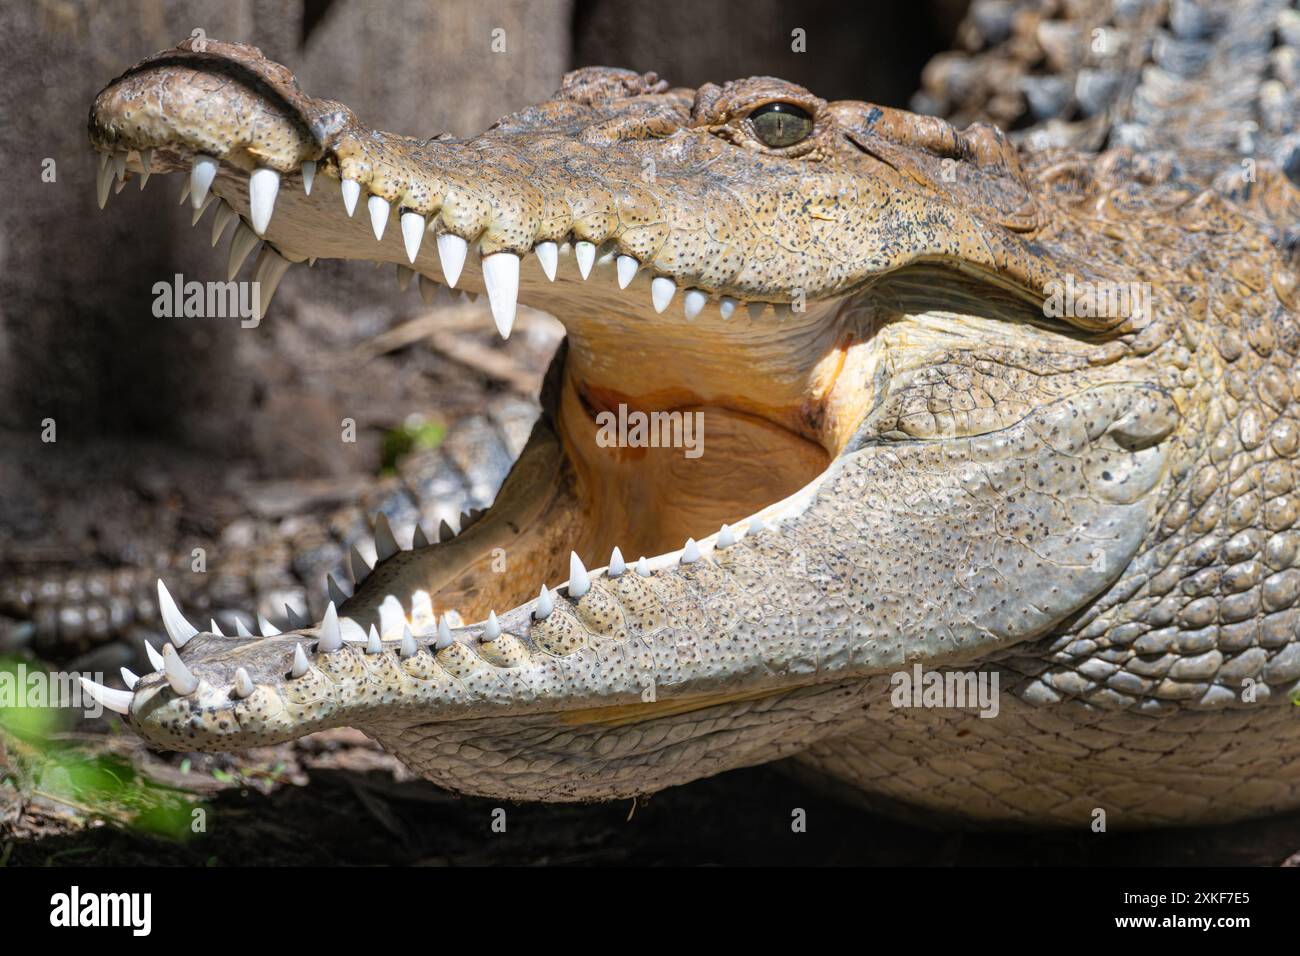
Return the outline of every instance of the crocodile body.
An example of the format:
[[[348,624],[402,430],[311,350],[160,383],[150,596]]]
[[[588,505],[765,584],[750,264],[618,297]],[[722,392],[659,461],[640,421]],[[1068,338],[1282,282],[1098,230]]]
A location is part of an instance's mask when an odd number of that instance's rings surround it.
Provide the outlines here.
[[[341,104],[311,98],[254,48],[212,42],[156,55],[109,84],[91,108],[90,140],[102,154],[101,200],[117,175],[188,171],[196,202],[215,195],[263,245],[255,272],[266,295],[290,264],[321,255],[405,263],[427,281],[484,290],[506,335],[518,300],[556,314],[568,331],[542,393],[542,416],[492,508],[452,541],[407,543],[378,519],[375,566],[356,564],[358,587],[311,626],[255,638],[197,631],[164,597],[165,662],[125,691],[94,690],[150,743],[174,749],[238,749],[342,724],[362,728],[426,778],[454,789],[515,799],[584,800],[646,793],[735,767],[787,757],[870,805],[937,819],[1056,826],[1177,824],[1235,819],[1300,806],[1300,730],[1289,698],[1300,680],[1300,539],[1296,477],[1300,289],[1285,241],[1298,198],[1283,172],[1264,158],[1247,181],[1189,175],[1159,153],[1013,145],[1002,133],[856,102],[832,102],[772,77],[682,91],[648,75],[593,67],[569,75],[557,96],[468,139],[414,139],[368,130]],[[703,415],[703,455],[601,440],[601,415],[629,409]],[[910,674],[982,680],[999,691],[987,711],[898,692]]]

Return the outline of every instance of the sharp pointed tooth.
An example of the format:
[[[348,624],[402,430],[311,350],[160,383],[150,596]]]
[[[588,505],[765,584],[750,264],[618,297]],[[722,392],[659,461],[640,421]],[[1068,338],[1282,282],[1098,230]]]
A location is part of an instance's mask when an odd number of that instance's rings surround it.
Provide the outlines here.
[[[685,317],[689,320],[693,319],[701,312],[708,300],[708,295],[703,291],[696,289],[689,289],[684,296],[684,311]]]
[[[429,542],[421,526],[417,523],[413,534],[412,549],[424,548],[429,546]]]
[[[338,605],[345,603],[349,596],[347,592],[341,587],[332,574],[327,574],[327,594],[331,602]]]
[[[161,579],[159,579],[157,586],[160,614],[169,637],[176,647],[182,647],[199,632],[196,628],[187,621],[181,613]]]
[[[130,704],[134,695],[129,691],[121,691],[107,687],[85,677],[80,677],[80,682],[85,691],[102,706],[116,713],[124,715],[129,714]]]
[[[113,193],[116,194],[120,193],[125,186],[125,179],[115,181],[113,188]]]
[[[228,280],[233,280],[238,273],[249,254],[259,241],[257,236],[247,224],[240,218],[233,235],[229,252],[228,267]]]
[[[585,281],[589,276],[595,261],[596,248],[594,244],[586,241],[577,241],[574,246],[574,252],[581,276]]]
[[[455,537],[455,531],[445,519],[440,521],[438,535],[439,543],[449,541]]]
[[[554,281],[557,273],[558,259],[558,248],[557,243],[550,241],[544,241],[537,244],[534,249],[538,262],[549,281]]]
[[[259,255],[254,272],[257,292],[256,297],[257,303],[256,316],[259,320],[264,318],[270,303],[280,282],[291,264],[267,244]]]
[[[108,152],[98,151],[97,154],[98,160],[98,170],[102,173],[108,166],[110,158],[110,154]]]
[[[636,275],[640,268],[640,262],[632,256],[624,255],[619,255],[616,260],[617,280],[620,289],[626,289]]]
[[[424,217],[415,211],[406,211],[401,214],[400,223],[406,253],[410,262],[415,263],[421,245],[426,226]]]
[[[533,614],[534,618],[538,620],[546,619],[552,612],[554,608],[553,598],[544,583],[541,587]]]
[[[652,574],[645,556],[641,556],[638,560],[635,566],[635,572],[642,577],[648,577]]]
[[[607,576],[613,578],[617,577],[624,573],[626,567],[624,559],[619,548],[615,546],[612,551],[607,571]]]
[[[97,179],[97,201],[100,209],[105,208],[106,204],[113,181],[113,172],[111,164],[107,162],[108,158],[107,154],[101,154],[101,164]]]
[[[224,636],[217,623],[213,617],[210,621],[210,633],[211,633],[217,636]]]
[[[680,560],[684,564],[696,563],[700,558],[700,553],[699,548],[696,542],[693,538],[688,538],[685,544]]]
[[[215,199],[218,203],[222,201],[210,193],[200,207],[192,211],[191,223],[192,227],[196,226],[198,222]]]
[[[247,670],[242,667],[238,667],[235,673],[232,690],[232,696],[238,699],[243,699],[251,696],[254,691],[255,687]]]
[[[217,210],[213,224],[211,238],[211,246],[215,247],[229,224],[235,219],[237,215],[234,209],[222,200]]]
[[[676,291],[676,283],[668,277],[658,276],[653,279],[651,283],[652,304],[656,313],[663,313],[670,303]]]
[[[482,270],[491,309],[496,326],[503,339],[508,339],[515,319],[519,282],[520,258],[512,252],[499,252],[483,257]]]
[[[139,681],[139,677],[126,667],[121,667],[120,671],[124,684],[128,690],[133,691]]]
[[[311,625],[311,621],[303,615],[298,614],[290,604],[286,603],[284,607],[287,622],[290,628],[294,630],[298,630]]]
[[[750,302],[747,307],[751,320],[757,320],[761,317],[767,306],[767,303],[761,302]]]
[[[381,240],[391,213],[391,207],[388,201],[377,195],[370,195],[367,204],[373,231],[377,240]]]
[[[351,547],[349,557],[352,574],[355,582],[359,584],[364,581],[372,569],[368,562],[360,553],[354,543]]]
[[[126,172],[127,151],[115,151],[113,155],[113,167],[115,176],[118,181],[124,181]]]
[[[571,551],[570,562],[569,596],[574,599],[582,598],[590,589],[590,577],[584,565],[576,553]]]
[[[756,516],[751,519],[748,526],[748,534],[753,535],[765,530],[766,526],[761,517]]]
[[[243,638],[252,638],[254,636],[240,618],[236,616],[235,621],[236,636]]]
[[[404,659],[414,656],[417,652],[418,648],[411,631],[409,625],[404,627],[399,652],[399,656]]]
[[[254,230],[259,236],[264,235],[272,215],[280,183],[280,175],[276,170],[266,167],[255,169],[248,182],[250,210],[250,219]]]
[[[308,660],[304,652],[301,644],[296,644],[291,667],[290,674],[291,678],[299,678],[306,674],[309,668]]]
[[[142,171],[139,182],[140,188],[142,192],[151,174],[151,167],[153,151],[151,148],[139,150],[139,158]]]
[[[382,644],[379,633],[374,624],[370,625],[367,639],[366,654],[375,655],[382,653]]]
[[[165,675],[172,689],[181,696],[187,696],[196,690],[199,682],[181,659],[175,647],[170,644],[165,644],[163,650]]]
[[[436,299],[438,290],[440,287],[435,281],[420,273],[419,280],[419,290],[422,301],[427,305],[433,305]]]
[[[340,187],[347,214],[350,218],[354,215],[361,188],[357,181],[347,178],[343,178],[341,182]]]
[[[729,525],[723,524],[718,534],[717,541],[717,547],[720,549],[725,549],[732,546],[735,542],[735,538],[734,533]]]
[[[147,639],[143,641],[147,657],[156,672],[163,669],[164,665],[164,661],[162,655],[151,645]]]
[[[375,543],[378,560],[383,561],[400,551],[387,517],[382,511],[377,517],[375,523]]]
[[[265,637],[280,635],[281,631],[270,623],[264,616],[258,614],[257,618],[260,634]]]
[[[208,194],[209,189],[215,178],[218,168],[218,161],[212,157],[198,154],[193,161],[190,177],[190,201],[193,208],[197,209],[201,207]]]
[[[454,288],[461,274],[468,252],[468,241],[452,233],[439,233],[436,238],[437,248],[442,269],[448,288]]]
[[[407,292],[415,275],[413,270],[399,263],[396,267],[397,284],[400,292]]]
[[[435,650],[441,650],[450,646],[453,642],[450,626],[446,615],[444,613],[439,620],[437,631],[437,637],[435,643]]]
[[[501,630],[495,611],[490,611],[489,617],[484,627],[481,638],[483,643],[490,643],[500,636]]]
[[[191,193],[191,177],[185,177],[182,183],[182,187],[180,195],[179,204],[184,205]]]
[[[395,595],[389,594],[384,597],[378,609],[380,617],[379,627],[382,633],[386,635],[394,632],[406,624],[406,614],[402,603]]]
[[[316,162],[311,160],[302,162],[301,169],[301,173],[303,182],[304,194],[309,196],[311,193],[317,166]]]
[[[328,606],[319,627],[318,652],[325,653],[335,651],[341,648],[343,644],[342,634],[335,606],[332,602]]]
[[[724,320],[730,319],[738,304],[737,300],[727,296],[723,296],[720,301],[719,310],[721,318]]]

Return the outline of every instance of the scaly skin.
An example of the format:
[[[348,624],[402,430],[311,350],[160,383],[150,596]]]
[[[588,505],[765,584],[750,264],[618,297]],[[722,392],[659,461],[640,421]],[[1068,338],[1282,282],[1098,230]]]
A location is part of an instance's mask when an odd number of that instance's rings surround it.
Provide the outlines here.
[[[435,233],[472,244],[461,283],[477,290],[506,257],[522,256],[518,298],[556,314],[569,331],[542,395],[543,416],[492,509],[455,541],[392,554],[316,626],[268,638],[232,639],[170,623],[181,652],[113,703],[148,742],[175,749],[235,749],[342,724],[362,728],[424,776],[454,789],[515,799],[582,800],[642,794],[738,766],[790,756],[876,807],[999,824],[1087,826],[1101,807],[1114,827],[1225,820],[1300,806],[1300,729],[1288,700],[1300,677],[1300,532],[1295,531],[1297,278],[1254,214],[1131,153],[1018,152],[1000,134],[855,102],[828,103],[775,78],[672,91],[654,77],[598,68],[570,73],[556,98],[505,119],[473,140],[418,140],[367,130],[340,104],[310,99],[255,49],[209,42],[206,54],[183,47],[147,60],[105,88],[90,111],[91,143],[136,165],[143,148],[155,173],[187,169],[198,152],[221,160],[213,192],[247,218],[249,171],[261,167],[282,173],[258,276],[314,255],[407,262],[396,213],[420,215],[415,271],[439,278]],[[618,405],[704,412],[705,454],[599,445],[595,414]],[[918,663],[928,670],[980,670],[1000,678],[999,712],[892,706],[891,675]],[[1057,317],[1044,304],[1069,277],[1076,282],[1150,283],[1151,309]],[[797,104],[815,119],[808,137],[782,149],[763,144],[750,111],[774,101]],[[587,573],[568,551],[596,565],[615,546],[658,558]],[[1288,182],[1261,162],[1259,191],[1296,201]],[[488,289],[503,328],[515,305],[508,281]],[[650,278],[672,278],[675,296],[662,312],[651,307]],[[640,270],[625,291],[615,283],[614,253],[634,257]],[[363,200],[354,219],[345,214],[338,181],[358,182]],[[728,300],[778,304],[775,310],[723,314]],[[475,623],[452,629],[434,623],[447,606]],[[310,197],[296,172],[305,160],[318,164]],[[583,242],[596,247],[591,278],[579,277]],[[558,245],[555,281],[542,273],[547,242]],[[528,598],[570,573],[567,587]],[[388,228],[376,242],[367,212]]]

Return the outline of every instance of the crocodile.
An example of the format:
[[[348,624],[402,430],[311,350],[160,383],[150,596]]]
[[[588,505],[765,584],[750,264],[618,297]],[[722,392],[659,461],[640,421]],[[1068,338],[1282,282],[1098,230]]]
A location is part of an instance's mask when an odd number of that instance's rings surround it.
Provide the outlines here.
[[[576,801],[635,797],[730,769],[779,759],[865,806],[940,824],[1145,827],[1226,821],[1300,807],[1300,728],[1290,699],[1300,685],[1300,537],[1296,474],[1300,286],[1280,230],[1300,206],[1286,173],[1262,158],[1246,184],[1207,183],[1129,145],[1096,153],[1014,142],[999,130],[857,101],[832,102],[771,76],[676,89],[654,74],[592,66],[566,74],[558,93],[470,138],[405,136],[368,129],[343,103],[313,98],[255,47],[205,40],[150,56],[104,87],[89,112],[101,204],[128,177],[178,173],[196,209],[212,202],[234,226],[234,265],[255,251],[263,312],[286,269],[319,256],[396,263],[428,283],[485,292],[499,332],[509,335],[518,302],[554,314],[567,329],[541,390],[541,415],[491,508],[452,540],[399,542],[382,514],[374,522],[376,563],[356,562],[356,591],[335,596],[316,623],[262,636],[198,630],[160,587],[168,643],[149,674],[89,690],[150,745],[169,750],[238,750],[345,724],[368,734],[420,775],[451,790],[515,800]]]

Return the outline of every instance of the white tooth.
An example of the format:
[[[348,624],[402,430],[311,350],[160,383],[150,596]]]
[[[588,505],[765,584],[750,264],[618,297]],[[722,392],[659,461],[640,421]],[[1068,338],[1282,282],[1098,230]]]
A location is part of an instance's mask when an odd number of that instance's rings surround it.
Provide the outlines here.
[[[380,617],[379,627],[384,634],[389,634],[395,632],[406,623],[406,615],[402,603],[396,596],[390,594],[385,596],[378,609]]]
[[[617,280],[620,289],[626,289],[638,272],[640,267],[639,261],[632,256],[624,255],[619,255],[616,260]]]
[[[319,627],[318,651],[324,653],[335,651],[342,647],[343,641],[335,605],[331,602],[328,606]]]
[[[515,319],[519,282],[520,258],[511,252],[499,252],[484,257],[482,261],[483,276],[495,324],[503,339],[508,339]]]
[[[377,517],[375,523],[375,543],[378,560],[383,561],[395,554],[400,550],[394,536],[387,516],[381,512]]]
[[[109,152],[97,151],[97,155],[99,164],[99,171],[101,172],[107,169],[110,158]]]
[[[410,628],[406,626],[403,631],[399,653],[401,658],[408,658],[415,655],[418,649]]]
[[[296,644],[290,674],[291,678],[300,678],[308,671],[309,667],[308,661],[301,644]]]
[[[349,556],[351,569],[354,581],[358,584],[364,581],[372,569],[368,562],[360,553],[354,543],[351,547]]]
[[[651,283],[652,303],[656,313],[663,313],[670,303],[676,291],[676,283],[668,277],[659,276],[654,278]]]
[[[257,619],[261,636],[267,637],[279,635],[281,631],[270,623],[264,616],[258,614]]]
[[[688,564],[697,562],[700,558],[700,552],[697,544],[693,538],[688,538],[685,545],[680,559],[681,563]]]
[[[421,526],[417,523],[413,534],[412,549],[429,547],[429,542]]]
[[[464,627],[464,621],[462,616],[456,609],[449,609],[444,615],[447,619],[450,626],[456,628]]]
[[[423,216],[413,210],[401,213],[400,224],[406,252],[411,263],[416,261],[425,230],[425,221]]]
[[[240,270],[246,258],[259,241],[257,236],[241,218],[232,238],[229,254],[228,265],[228,280],[233,280]]]
[[[139,183],[142,192],[151,174],[151,167],[153,150],[151,149],[143,149],[139,151],[139,158],[142,170]]]
[[[542,269],[549,281],[554,281],[557,273],[558,259],[558,245],[552,241],[544,241],[537,244],[534,249],[535,254]]]
[[[729,525],[723,524],[718,534],[717,541],[717,547],[720,549],[725,549],[735,544],[735,538],[734,533]]]
[[[145,650],[149,660],[155,671],[162,670],[164,665],[163,657],[146,639],[144,641]]]
[[[357,181],[347,178],[343,178],[341,182],[340,187],[347,214],[351,218],[354,214],[356,205],[360,195],[360,185]]]
[[[761,302],[750,302],[747,307],[750,316],[752,320],[756,320],[760,318],[767,307],[767,303]]]
[[[612,551],[607,571],[607,576],[611,578],[617,577],[623,574],[626,568],[626,564],[619,548],[615,546]]]
[[[383,650],[380,636],[374,624],[370,626],[367,640],[366,653],[371,655],[380,654]]]
[[[685,316],[688,320],[693,319],[701,312],[708,300],[708,295],[703,291],[696,289],[689,289],[684,296],[684,312]]]
[[[121,691],[101,685],[85,677],[80,677],[80,682],[82,686],[91,697],[104,707],[116,713],[124,715],[128,715],[133,694],[129,691]]]
[[[163,650],[165,675],[174,692],[185,697],[194,692],[198,686],[198,681],[182,661],[175,647],[170,644],[165,644]]]
[[[574,599],[582,598],[590,589],[590,577],[582,562],[575,552],[571,552],[570,563],[569,596]]]
[[[411,607],[410,620],[421,624],[435,619],[436,617],[431,598],[428,592],[422,589],[418,589],[411,595]]]
[[[250,676],[245,668],[239,666],[235,673],[232,691],[232,696],[241,699],[251,696],[255,688]]]
[[[108,161],[108,154],[101,154],[101,164],[97,178],[97,201],[100,209],[105,208],[110,188],[113,183],[113,171],[112,166]]]
[[[228,204],[223,201],[219,206],[214,219],[211,238],[211,246],[215,247],[229,224],[237,215],[234,209]]]
[[[719,309],[721,318],[724,320],[730,319],[738,304],[737,300],[727,296],[723,296],[720,301]]]
[[[340,629],[344,643],[364,643],[367,639],[367,632],[358,622],[349,617],[344,616],[339,619]]]
[[[256,316],[259,320],[264,318],[277,287],[291,264],[269,246],[265,245],[262,250],[255,266],[254,279],[257,284],[257,305]]]
[[[224,636],[218,625],[214,618],[210,620],[210,633],[211,633],[217,636]]]
[[[535,619],[540,620],[546,619],[552,613],[554,606],[551,594],[543,583],[541,587],[533,615]]]
[[[455,288],[466,260],[468,249],[468,241],[452,233],[439,233],[436,238],[437,246],[442,270],[448,287]]]
[[[251,222],[254,230],[259,236],[264,235],[272,215],[280,183],[280,174],[274,169],[263,167],[255,170],[251,175],[248,183]]]
[[[184,205],[186,201],[189,197],[191,192],[191,177],[184,177],[182,184],[182,189],[180,195],[179,204]]]
[[[453,639],[447,617],[445,614],[439,620],[437,631],[437,638],[435,642],[435,650],[441,650],[449,646],[453,643]]]
[[[198,154],[193,161],[190,178],[190,201],[193,208],[197,209],[201,207],[218,170],[218,161],[212,157]]]
[[[589,276],[595,260],[596,248],[594,244],[584,241],[576,241],[574,248],[574,252],[581,276],[585,281]]]
[[[487,643],[494,641],[501,633],[501,629],[494,610],[490,612],[481,637],[482,642]]]
[[[332,574],[327,574],[327,594],[331,602],[341,605],[348,599],[349,595],[338,583],[335,579]]]
[[[645,557],[641,556],[635,566],[635,571],[639,576],[646,577],[651,576],[651,571]]]
[[[456,532],[445,519],[441,519],[439,527],[439,543],[449,541],[455,537]]]
[[[370,195],[367,204],[373,231],[377,240],[381,240],[391,213],[391,208],[388,201],[377,195]]]
[[[419,274],[419,290],[422,301],[427,305],[434,305],[440,285],[423,274]]]
[[[301,169],[301,173],[303,182],[304,194],[309,196],[311,193],[317,165],[315,161],[309,161],[302,162]]]
[[[140,678],[126,667],[121,667],[120,672],[124,683],[128,690],[134,690]]]
[[[750,520],[748,527],[748,534],[753,535],[765,530],[766,526],[761,517],[756,516]]]
[[[294,630],[298,630],[311,625],[311,621],[303,615],[298,614],[290,604],[286,603],[284,607],[286,618],[290,628]]]
[[[127,151],[115,151],[113,158],[113,164],[115,176],[118,181],[125,181]]]
[[[254,636],[243,622],[241,618],[237,617],[235,619],[236,635],[241,638],[252,638]]]
[[[125,186],[125,180],[124,179],[120,180],[117,180],[113,186],[113,193],[116,194],[120,193]]]
[[[213,203],[215,196],[211,193],[199,208],[193,210],[191,222],[192,227],[196,226],[198,222],[202,217],[208,207]],[[215,201],[221,202],[220,198]]]
[[[197,629],[184,618],[161,579],[159,579],[157,585],[160,613],[166,630],[171,640],[178,648],[183,646],[198,633]]]

